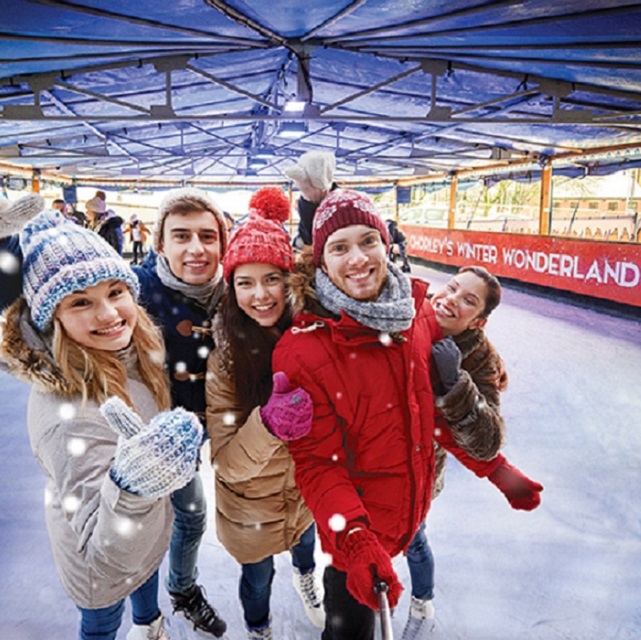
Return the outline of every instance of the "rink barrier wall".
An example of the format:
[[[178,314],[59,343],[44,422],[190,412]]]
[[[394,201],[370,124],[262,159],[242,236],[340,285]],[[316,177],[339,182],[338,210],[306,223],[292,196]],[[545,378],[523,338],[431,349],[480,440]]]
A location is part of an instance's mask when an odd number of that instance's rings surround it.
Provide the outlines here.
[[[496,275],[527,283],[594,297],[641,308],[641,245],[626,243],[604,242],[556,237],[429,228],[412,225],[401,225],[407,239],[407,251],[409,256],[435,263],[459,267],[472,264],[480,264]]]

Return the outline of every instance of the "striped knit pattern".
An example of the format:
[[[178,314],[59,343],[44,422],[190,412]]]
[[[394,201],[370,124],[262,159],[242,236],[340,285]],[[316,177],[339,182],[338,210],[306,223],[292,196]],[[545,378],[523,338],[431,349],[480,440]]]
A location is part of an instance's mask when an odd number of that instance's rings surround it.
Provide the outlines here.
[[[117,280],[125,283],[137,301],[139,293],[139,283],[135,274],[111,246],[95,233],[67,220],[58,212],[46,211],[35,217],[20,233],[20,242],[23,255],[23,289],[25,298],[30,308],[34,325],[42,332],[49,328],[56,308],[63,298],[75,291],[84,289],[109,280]]]

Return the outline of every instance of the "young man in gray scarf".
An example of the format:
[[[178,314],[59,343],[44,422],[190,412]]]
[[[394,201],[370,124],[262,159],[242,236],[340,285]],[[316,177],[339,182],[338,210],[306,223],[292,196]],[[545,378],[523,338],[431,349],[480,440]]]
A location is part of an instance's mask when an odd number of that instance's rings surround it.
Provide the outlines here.
[[[221,260],[227,245],[227,233],[222,211],[203,191],[186,188],[168,192],[160,206],[154,233],[154,254],[150,254],[142,265],[132,267],[140,282],[140,303],[161,327],[165,341],[172,400],[172,408],[180,406],[199,415],[204,425],[205,407],[205,381],[207,357],[214,345],[211,333],[212,318],[226,285],[222,276]],[[197,583],[197,555],[206,526],[206,501],[200,477],[197,473],[189,484],[171,496],[175,516],[169,553],[169,570],[167,585],[175,613],[180,613],[200,631],[208,636],[221,637],[226,629],[226,623],[205,598],[202,588]],[[42,209],[44,203],[41,198],[24,198],[6,211],[0,210],[0,237],[0,249],[22,259],[15,232]],[[0,272],[0,304],[3,308],[19,295],[19,286],[7,287],[12,281],[11,271],[20,274],[19,262],[14,270]]]
[[[435,432],[435,413],[429,363],[432,344],[443,337],[427,297],[427,283],[410,279],[388,259],[389,241],[386,227],[368,196],[353,190],[335,190],[322,201],[313,220],[313,266],[293,274],[289,286],[295,314],[292,327],[281,338],[273,355],[273,372],[285,372],[292,387],[302,387],[310,394],[315,408],[311,433],[289,445],[295,461],[297,484],[316,521],[323,549],[332,559],[324,574],[326,622],[322,640],[371,640],[374,636],[375,610],[379,608],[375,587],[380,580],[387,584],[390,607],[395,607],[402,589],[392,566],[391,558],[406,549],[429,509],[435,469],[434,438],[456,454],[447,425]]]

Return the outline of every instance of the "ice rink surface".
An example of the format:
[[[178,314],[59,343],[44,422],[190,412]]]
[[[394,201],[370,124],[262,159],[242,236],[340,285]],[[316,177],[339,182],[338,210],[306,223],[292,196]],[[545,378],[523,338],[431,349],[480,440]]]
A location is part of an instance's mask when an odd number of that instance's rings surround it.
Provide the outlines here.
[[[502,305],[491,316],[487,332],[506,362],[510,380],[502,402],[509,434],[504,453],[515,466],[545,485],[541,507],[530,513],[512,511],[504,497],[486,480],[478,479],[453,460],[449,460],[445,491],[436,500],[428,519],[428,532],[437,563],[436,594],[437,625],[432,640],[638,640],[641,635],[641,326],[639,322],[567,304],[505,287]],[[0,373],[0,422],[3,436],[0,457],[0,640],[75,640],[77,632],[78,613],[57,579],[43,518],[44,478],[30,452],[25,423],[28,386]],[[213,480],[210,466],[201,471],[206,487],[210,489],[209,526],[201,551],[199,581],[228,623],[230,640],[245,638],[237,589],[239,568],[217,541],[213,516]],[[288,554],[277,556],[272,605],[275,640],[320,638],[320,632],[309,624],[291,582],[291,564]],[[161,606],[171,622],[168,633],[173,640],[198,638],[182,620],[173,619],[165,590],[161,590]],[[409,595],[406,589],[394,617],[395,638],[399,639],[407,613]],[[449,275],[423,267],[414,267],[414,273],[439,286]],[[394,563],[402,582],[409,584],[405,558],[397,557]],[[124,639],[130,623],[129,608],[118,639]]]

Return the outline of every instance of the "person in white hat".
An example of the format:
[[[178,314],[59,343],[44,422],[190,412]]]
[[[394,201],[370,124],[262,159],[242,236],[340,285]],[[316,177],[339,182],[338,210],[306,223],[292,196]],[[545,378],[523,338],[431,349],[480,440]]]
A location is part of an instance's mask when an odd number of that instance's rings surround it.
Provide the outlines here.
[[[336,166],[335,155],[331,152],[311,151],[302,154],[294,166],[285,169],[285,174],[292,179],[301,192],[298,202],[299,219],[298,236],[302,244],[312,246],[312,222],[316,211],[319,205],[328,194],[337,187],[333,179]]]

